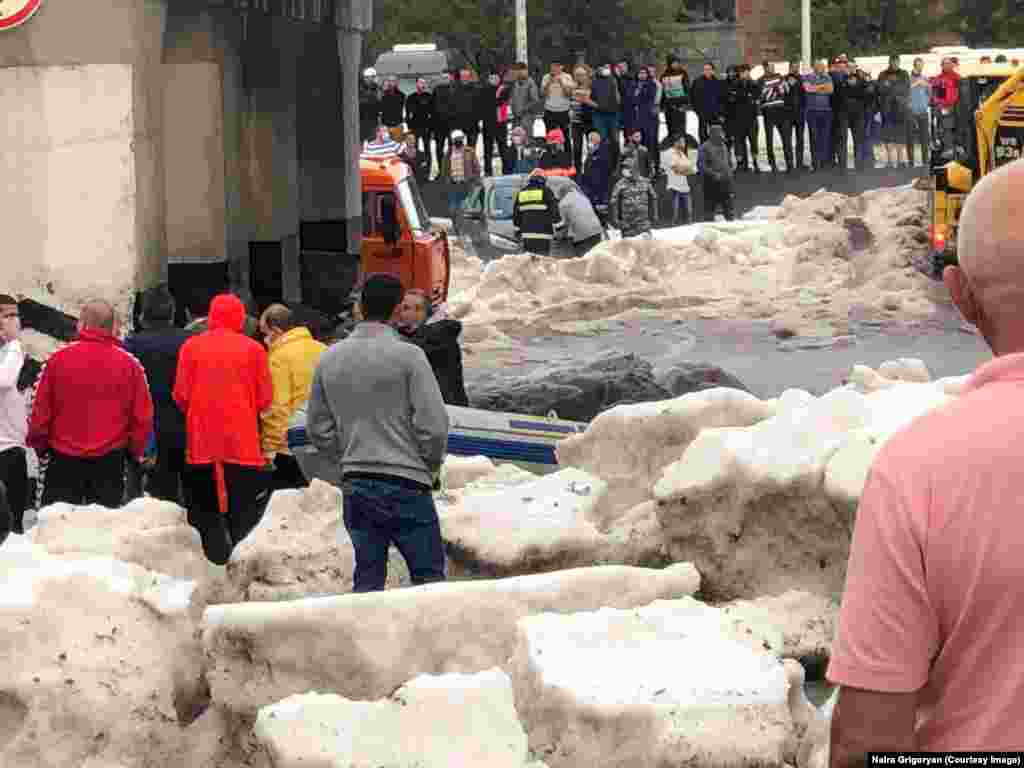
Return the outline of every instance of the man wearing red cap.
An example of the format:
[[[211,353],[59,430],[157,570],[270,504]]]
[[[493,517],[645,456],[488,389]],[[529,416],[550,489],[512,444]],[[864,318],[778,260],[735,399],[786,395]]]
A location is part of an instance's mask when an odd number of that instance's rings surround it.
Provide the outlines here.
[[[271,478],[261,446],[258,417],[273,403],[273,391],[267,353],[260,344],[242,333],[247,313],[240,299],[232,294],[220,294],[212,300],[208,317],[208,330],[186,342],[180,352],[173,397],[186,419],[187,442],[185,484],[190,523],[200,532],[205,554],[211,562],[221,565],[226,563],[233,549],[257,524],[262,513],[261,501],[267,496]]]

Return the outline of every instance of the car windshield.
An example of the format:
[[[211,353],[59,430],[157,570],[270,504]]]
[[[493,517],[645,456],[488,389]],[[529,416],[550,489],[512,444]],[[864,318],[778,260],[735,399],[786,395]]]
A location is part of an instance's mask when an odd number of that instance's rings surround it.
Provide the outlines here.
[[[430,223],[430,217],[417,186],[412,179],[406,178],[399,183],[398,191],[402,206],[411,229],[422,231],[428,231]]]
[[[518,183],[495,184],[488,193],[488,214],[490,219],[499,221],[512,219],[516,197],[522,186]],[[562,187],[575,184],[569,179],[558,177],[552,177],[547,179],[547,185],[555,195],[556,199],[559,198],[559,192]]]
[[[488,217],[494,220],[512,220],[515,201],[520,186],[504,184],[494,186],[489,190]]]

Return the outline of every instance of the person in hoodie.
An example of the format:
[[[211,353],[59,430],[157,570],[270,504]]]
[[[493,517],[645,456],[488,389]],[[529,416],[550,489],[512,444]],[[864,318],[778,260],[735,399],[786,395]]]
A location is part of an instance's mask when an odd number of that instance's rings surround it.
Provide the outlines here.
[[[14,297],[0,294],[0,508],[0,526],[4,529],[0,534],[0,544],[6,532],[23,533],[23,518],[28,498],[28,469],[26,456],[27,412],[24,394],[18,388],[18,382],[26,357],[20,338],[21,332],[18,303]]]
[[[141,463],[153,429],[153,404],[142,364],[125,350],[118,339],[119,326],[116,312],[109,302],[94,299],[83,307],[79,321],[77,341],[62,348],[51,356],[42,372],[36,391],[26,444],[48,461],[42,500],[43,506],[61,502],[77,505],[99,504],[109,508],[121,507],[125,492],[125,467],[126,453]]]
[[[484,171],[487,176],[494,176],[493,156],[496,144],[499,158],[504,166],[506,157],[508,139],[506,126],[507,120],[499,124],[499,112],[505,108],[510,96],[509,89],[504,85],[502,75],[497,72],[488,76],[487,82],[479,87],[477,93],[477,109],[482,128]]]
[[[451,146],[450,141],[451,133],[455,129],[454,90],[454,81],[458,76],[458,72],[453,70],[444,74],[442,81],[434,87],[434,119],[432,131],[435,141],[435,153],[434,158],[440,173],[441,166]]]
[[[556,225],[560,216],[556,198],[547,184],[544,172],[538,169],[531,172],[526,184],[517,195],[513,211],[513,220],[514,226],[522,241],[524,250],[536,256],[549,256]]]
[[[433,371],[444,401],[448,405],[468,407],[469,401],[464,382],[462,352],[458,341],[462,330],[461,322],[447,317],[442,310],[435,310],[426,292],[416,289],[407,290],[397,313],[395,326],[401,336],[423,350]]]
[[[399,89],[397,79],[393,77],[387,77],[381,95],[381,123],[387,128],[391,139],[396,142],[401,140],[403,132],[405,97]]]
[[[434,95],[428,90],[427,81],[423,78],[418,78],[415,87],[415,91],[407,96],[405,102],[405,109],[406,119],[409,129],[417,138],[418,147],[429,161],[431,154],[431,143],[432,131],[435,120],[434,111]]]
[[[543,103],[538,86],[534,79],[530,77],[528,67],[525,62],[518,62],[513,66],[514,77],[509,99],[512,120],[517,127],[522,127],[526,133],[529,141],[534,136],[534,125],[542,110]]]
[[[708,62],[703,65],[703,73],[701,77],[696,79],[692,86],[692,103],[699,120],[699,138],[702,143],[708,139],[710,125],[721,122],[723,116],[724,102],[724,84],[717,76],[714,63]]]
[[[319,358],[326,349],[326,345],[314,339],[310,329],[299,324],[297,313],[283,304],[273,304],[265,310],[260,319],[260,326],[264,341],[268,349],[268,359],[273,389],[273,400],[271,406],[261,414],[261,443],[265,459],[274,467],[272,482],[273,490],[302,488],[308,485],[295,457],[289,451],[286,436],[289,423],[296,410],[308,400],[314,371]]]
[[[734,204],[733,171],[728,148],[725,142],[724,130],[721,126],[715,125],[710,127],[708,140],[701,145],[698,155],[698,170],[703,176],[704,214],[705,221],[711,222],[715,220],[716,211],[720,206],[726,221],[734,220]]]
[[[604,227],[592,204],[579,188],[569,183],[561,186],[557,194],[561,219],[565,222],[569,239],[573,246],[575,255],[581,258],[604,239]]]
[[[610,192],[610,187],[613,165],[609,145],[597,131],[592,131],[588,138],[590,148],[585,161],[583,174],[580,179],[580,185],[586,195],[599,214],[607,208]]]
[[[650,238],[652,227],[658,218],[658,201],[656,192],[649,179],[638,171],[636,153],[635,149],[627,148],[623,153],[619,179],[612,191],[609,204],[609,218],[611,225],[620,231],[623,238],[634,237]]]
[[[650,165],[650,179],[657,175],[660,164],[660,156],[658,150],[659,109],[657,102],[658,85],[649,67],[642,67],[638,70],[633,103],[633,113],[632,124],[634,133],[639,131],[641,135],[641,142],[647,152],[648,161]]]
[[[358,98],[359,102],[360,142],[372,141],[376,135],[377,127],[380,123],[381,107],[381,93],[376,81],[377,74],[375,69],[367,67],[359,84]]]
[[[515,174],[528,174],[537,168],[541,153],[529,140],[525,128],[517,125],[510,132],[511,145],[508,151],[508,173]]]
[[[572,176],[576,174],[570,149],[566,147],[566,137],[561,129],[557,128],[548,132],[546,139],[547,146],[540,158],[537,168],[546,175],[555,175]]]
[[[207,331],[188,340],[180,351],[173,396],[185,417],[187,441],[185,482],[189,521],[199,532],[206,557],[214,564],[225,565],[235,547],[258,523],[269,495],[272,467],[265,459],[260,438],[260,415],[273,405],[274,393],[267,353],[262,345],[242,333],[247,311],[241,300],[233,294],[220,294],[211,301]]]
[[[154,405],[154,423],[156,456],[154,466],[150,469],[145,490],[150,496],[175,503],[181,502],[185,464],[186,440],[185,418],[172,398],[180,350],[193,334],[174,326],[176,303],[166,284],[160,284],[148,290],[143,297],[142,322],[143,330],[125,339],[124,348],[140,361],[145,371]]]

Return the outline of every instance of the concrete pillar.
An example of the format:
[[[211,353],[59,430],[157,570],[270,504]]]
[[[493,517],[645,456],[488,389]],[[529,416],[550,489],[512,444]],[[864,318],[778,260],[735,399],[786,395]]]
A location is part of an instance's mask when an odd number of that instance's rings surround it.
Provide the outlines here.
[[[359,119],[358,90],[363,36],[372,29],[372,0],[338,0],[338,48],[342,72],[342,121],[346,129],[344,161],[347,168],[358,169],[361,149],[358,132]],[[344,192],[344,207],[349,239],[349,253],[353,255],[360,254],[362,206],[359,173],[352,173],[346,181]]]

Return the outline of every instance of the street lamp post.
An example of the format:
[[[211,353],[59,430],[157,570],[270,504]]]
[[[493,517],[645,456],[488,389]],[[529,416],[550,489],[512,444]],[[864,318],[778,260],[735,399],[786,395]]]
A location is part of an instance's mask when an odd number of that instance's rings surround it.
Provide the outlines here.
[[[516,55],[517,61],[528,63],[527,28],[527,5],[526,0],[515,0],[516,34]]]
[[[811,66],[813,62],[811,58],[812,54],[811,25],[811,5],[810,0],[802,0],[801,26],[802,30],[801,43],[802,41],[802,58],[806,66]]]

